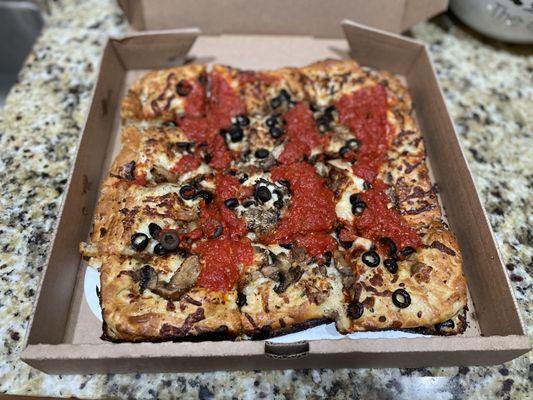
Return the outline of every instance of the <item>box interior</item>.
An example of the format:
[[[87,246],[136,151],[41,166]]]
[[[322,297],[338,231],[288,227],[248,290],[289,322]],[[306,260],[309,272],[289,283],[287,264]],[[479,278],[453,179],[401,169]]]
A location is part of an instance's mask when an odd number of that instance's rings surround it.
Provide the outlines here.
[[[361,0],[272,0],[268,1],[252,0],[117,0],[132,27],[136,30],[152,30],[185,28],[193,26],[198,27],[206,34],[263,34],[304,35],[327,38],[340,38],[344,36],[340,24],[344,18],[370,26],[396,33],[404,31],[416,23],[446,10],[449,0],[375,0],[371,1]]]
[[[334,354],[340,365],[395,366],[445,365],[461,362],[461,348],[471,352],[473,363],[491,363],[527,351],[527,339],[493,236],[448,114],[426,50],[420,43],[345,22],[344,27],[348,41],[336,39],[318,39],[300,36],[269,36],[239,35],[201,36],[194,42],[198,32],[194,30],[144,34],[121,40],[112,40],[105,49],[98,82],[84,133],[81,140],[45,275],[38,294],[38,299],[25,353],[26,359],[71,358],[77,355],[85,359],[106,358],[164,357],[173,354],[182,357],[193,357],[198,354],[215,357],[224,355],[223,368],[248,368],[245,363],[231,366],[231,356],[245,355],[252,358],[270,352],[271,357],[296,358],[302,351],[317,355]],[[84,262],[80,262],[77,243],[86,239],[90,230],[99,187],[118,148],[120,99],[129,84],[144,71],[190,61],[205,63],[223,63],[242,68],[266,69],[287,66],[299,66],[328,57],[343,58],[350,56],[350,46],[352,55],[363,65],[392,71],[405,77],[414,101],[418,122],[424,136],[430,168],[439,187],[441,201],[462,250],[470,295],[469,328],[465,334],[450,338],[442,337],[407,339],[322,340],[274,346],[264,342],[220,342],[149,344],[111,344],[100,340],[101,325],[88,308],[83,295]],[[439,354],[429,362],[410,358],[400,359],[393,352],[446,352],[456,351],[460,353],[456,359],[444,358]],[[366,352],[372,353],[391,352],[390,362],[344,360],[346,364],[340,362],[348,354]],[[482,340],[491,336],[505,336],[506,340],[489,355],[483,353],[505,338],[493,338],[491,342]],[[199,370],[222,368],[216,362],[210,365],[198,365]],[[126,370],[148,370],[132,361]],[[173,365],[170,369],[194,370],[194,366],[180,367]],[[68,363],[64,365],[57,371],[69,371]],[[101,370],[100,361],[94,361],[94,368]],[[455,173],[449,173],[451,163]],[[39,367],[39,360],[31,364]],[[125,348],[134,353],[123,353]]]

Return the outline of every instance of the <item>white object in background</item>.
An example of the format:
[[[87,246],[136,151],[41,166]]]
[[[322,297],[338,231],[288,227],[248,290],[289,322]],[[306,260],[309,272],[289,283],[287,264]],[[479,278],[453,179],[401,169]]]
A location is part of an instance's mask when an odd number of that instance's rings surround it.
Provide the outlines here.
[[[483,34],[492,38],[508,42],[521,43],[533,43],[533,0],[452,0],[450,6],[455,15],[467,25]]]

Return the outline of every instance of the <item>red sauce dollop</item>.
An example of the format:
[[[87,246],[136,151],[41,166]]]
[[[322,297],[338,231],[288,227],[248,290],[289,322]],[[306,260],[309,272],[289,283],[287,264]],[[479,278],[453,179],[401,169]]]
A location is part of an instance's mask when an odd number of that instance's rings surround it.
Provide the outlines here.
[[[204,117],[199,117],[187,115],[178,121],[178,125],[185,133],[189,139],[199,144],[204,143],[208,152],[212,158],[209,164],[214,168],[220,170],[228,167],[233,159],[233,153],[227,149],[224,139],[219,133],[221,129],[230,127],[231,123],[231,118],[245,112],[245,104],[241,97],[233,89],[220,73],[213,71],[211,74],[211,93],[207,107],[207,115]]]
[[[171,167],[170,172],[176,174],[181,174],[192,171],[196,170],[200,166],[202,162],[201,158],[195,155],[184,155],[181,159],[176,162],[174,166]]]
[[[204,264],[197,282],[199,286],[214,290],[227,291],[235,287],[239,277],[239,266],[243,266],[251,264],[254,258],[254,252],[249,239],[246,238],[234,239],[223,237],[213,240],[199,241],[193,251],[198,254],[203,258]]]
[[[333,228],[336,218],[333,193],[326,187],[323,180],[316,172],[313,166],[304,162],[298,162],[290,165],[274,167],[271,172],[272,179],[289,181],[292,194],[291,205],[284,216],[279,222],[274,232],[263,238],[270,243],[286,243],[298,238],[304,243],[304,236],[314,232],[328,232]],[[309,246],[314,249],[321,246]]]
[[[374,181],[372,188],[361,193],[360,195],[362,199],[366,204],[366,208],[361,215],[354,218],[354,225],[359,235],[372,240],[379,246],[379,239],[383,237],[388,237],[394,241],[399,250],[407,246],[416,248],[422,245],[419,237],[415,231],[407,225],[399,213],[395,208],[387,208],[390,200],[386,192],[389,186],[379,179]]]
[[[250,196],[254,190],[250,187],[242,186],[234,176],[219,173],[214,177],[216,186],[213,200],[209,205],[202,201],[200,205],[200,218],[198,223],[202,238],[210,238],[222,227],[222,231],[219,238],[199,242],[193,251],[199,254],[203,257],[204,262],[199,280],[199,285],[212,290],[228,290],[234,287],[239,275],[237,265],[248,265],[252,263],[254,253],[250,240],[245,237],[248,232],[245,221],[239,218],[234,211],[226,206],[224,201],[231,198],[241,199]]]
[[[324,232],[311,232],[307,234],[295,237],[294,240],[297,246],[304,248],[309,256],[314,257],[319,257],[328,251],[332,251],[336,248],[337,244],[336,240],[329,234]]]
[[[321,136],[317,129],[315,121],[312,112],[305,103],[300,103],[282,116],[286,124],[285,129],[287,141],[283,151],[279,158],[280,163],[285,164],[290,164],[302,160],[305,156],[309,156],[313,148],[326,145],[328,140],[327,136]]]
[[[186,82],[190,85],[191,90],[186,98],[185,105],[185,112],[188,116],[195,117],[199,117],[205,114],[206,110],[206,95],[205,86],[200,83],[198,79],[191,79]]]
[[[335,105],[339,113],[340,123],[351,129],[356,135],[357,139],[361,141],[361,145],[357,155],[357,160],[353,167],[354,173],[365,180],[372,182],[375,178],[381,165],[386,161],[387,152],[390,142],[388,133],[389,129],[389,125],[387,121],[387,96],[384,86],[378,85],[363,88],[353,93],[344,95],[337,101]]]

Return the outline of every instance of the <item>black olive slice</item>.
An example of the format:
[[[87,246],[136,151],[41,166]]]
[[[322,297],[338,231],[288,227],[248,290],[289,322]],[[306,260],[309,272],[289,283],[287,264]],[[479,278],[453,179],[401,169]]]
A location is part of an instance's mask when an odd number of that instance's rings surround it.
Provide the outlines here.
[[[362,202],[360,195],[356,193],[355,193],[351,195],[350,196],[349,200],[352,205],[354,205],[360,202]]]
[[[224,203],[226,207],[232,209],[238,206],[239,203],[237,198],[230,198],[226,200],[225,199]]]
[[[358,319],[363,315],[364,311],[364,307],[362,303],[357,301],[352,301],[352,302],[348,304],[347,312],[348,316],[352,318],[353,319]]]
[[[346,249],[350,249],[352,247],[353,243],[353,241],[339,241],[342,247]]]
[[[370,267],[377,267],[380,263],[380,258],[377,252],[373,251],[368,251],[364,253],[363,252],[362,259],[363,263]]]
[[[212,159],[212,155],[209,153],[205,153],[203,157],[204,162],[207,164],[209,164],[210,163]]]
[[[293,244],[291,243],[280,243],[279,245],[284,248],[289,250],[293,248]]]
[[[435,324],[435,328],[438,333],[444,333],[449,329],[454,329],[455,327],[454,321],[450,319],[441,323]]]
[[[383,237],[379,239],[380,244],[387,247],[388,249],[387,255],[390,257],[392,257],[397,251],[397,247],[393,240],[391,238],[387,237]]]
[[[397,273],[398,269],[398,265],[395,259],[385,259],[384,261],[384,265],[387,270],[391,273],[393,274]]]
[[[366,190],[372,189],[373,186],[372,185],[370,182],[365,180],[363,184],[363,188]]]
[[[162,229],[158,224],[154,223],[150,223],[149,226],[148,225],[150,235],[153,239],[158,240]]]
[[[238,115],[236,118],[236,122],[239,126],[244,127],[249,125],[250,124],[250,120],[248,116],[244,115]]]
[[[169,231],[165,232],[162,232],[160,236],[160,240],[159,240],[161,245],[165,250],[172,251],[177,249],[180,241],[178,235],[174,232]]]
[[[155,255],[161,256],[165,255],[168,253],[166,249],[160,244],[162,243],[157,243],[154,247],[153,251]]]
[[[347,141],[345,145],[350,149],[352,150],[356,150],[360,147],[360,143],[359,140],[355,139],[351,139]]]
[[[342,146],[339,150],[339,154],[341,158],[345,156],[350,150],[351,149],[347,146],[346,145]]]
[[[260,201],[264,203],[269,201],[270,200],[272,196],[270,190],[265,186],[260,186],[256,189],[255,194],[255,198]]]
[[[259,159],[263,159],[268,157],[270,153],[267,149],[261,148],[255,151],[255,157]]]
[[[283,200],[277,199],[279,200],[274,201],[274,203],[273,203],[275,207],[279,209],[283,208],[284,204]]]
[[[393,292],[392,296],[392,300],[395,305],[400,308],[404,308],[408,307],[411,303],[411,299],[410,296],[406,290],[402,289],[398,289]]]
[[[401,250],[401,254],[407,257],[408,256],[413,253],[415,252],[415,250],[414,248],[410,246],[406,246]]]
[[[331,105],[327,107],[324,111],[325,114],[330,116],[336,111],[336,107],[333,105]]]
[[[290,102],[291,98],[291,96],[287,90],[286,89],[282,89],[281,88],[279,97],[283,100],[287,102]]]
[[[279,122],[278,118],[275,116],[270,116],[265,120],[265,124],[270,128],[278,124]]]
[[[188,82],[185,80],[180,80],[176,86],[176,91],[179,96],[184,97],[188,95],[192,90],[192,85]]]
[[[190,200],[194,198],[196,195],[196,189],[191,185],[187,185],[189,184],[182,186],[179,191],[180,196],[184,199],[186,200]]]
[[[275,109],[281,106],[282,102],[282,99],[279,95],[278,97],[274,97],[270,102],[270,106],[274,109]]]
[[[214,233],[213,234],[212,238],[215,239],[222,235],[223,229],[223,228],[221,224],[219,223],[216,228]]]
[[[196,192],[196,194],[195,198],[201,198],[208,204],[210,204],[213,199],[213,197],[212,193],[206,190],[200,190]]]
[[[238,307],[242,307],[246,305],[247,303],[247,298],[245,294],[240,291],[238,291],[237,294],[237,299],[236,303]]]
[[[244,133],[242,129],[239,125],[234,125],[229,129],[229,134],[231,142],[235,143],[239,142],[243,139],[244,135]]]
[[[364,211],[366,208],[366,203],[361,201],[352,205],[351,210],[353,215],[361,215]]]
[[[284,133],[283,129],[277,126],[274,126],[269,129],[269,131],[270,135],[274,138],[276,139],[281,137]]]
[[[243,183],[247,181],[249,177],[247,176],[249,175],[245,174],[243,176],[239,178],[239,183],[243,184]]]
[[[149,238],[146,234],[137,232],[138,233],[134,233],[131,237],[131,245],[134,250],[139,251],[144,250],[147,246],[149,242]]]

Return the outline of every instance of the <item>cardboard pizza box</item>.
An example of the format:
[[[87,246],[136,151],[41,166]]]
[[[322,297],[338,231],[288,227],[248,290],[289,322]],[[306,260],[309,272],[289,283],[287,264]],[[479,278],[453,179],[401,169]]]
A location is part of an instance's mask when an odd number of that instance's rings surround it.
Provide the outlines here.
[[[246,34],[203,35],[197,28],[136,33],[124,38],[109,40],[104,50],[90,108],[80,141],[42,280],[21,360],[45,372],[67,374],[80,373],[188,371],[301,368],[408,367],[498,364],[525,353],[530,349],[528,339],[494,238],[448,112],[427,50],[422,43],[345,20],[341,26],[345,38],[325,38],[289,34],[257,35],[253,30]],[[99,188],[119,147],[120,103],[127,87],[144,71],[190,62],[221,63],[243,68],[264,69],[286,66],[300,66],[329,57],[336,58],[355,58],[360,64],[397,73],[403,77],[411,93],[419,126],[424,137],[433,180],[438,183],[442,204],[452,230],[456,235],[462,251],[469,292],[469,327],[464,334],[451,337],[413,337],[370,335],[355,338],[317,339],[305,335],[298,341],[281,342],[276,340],[166,343],[111,343],[100,340],[102,325],[90,308],[84,289],[86,266],[78,251],[79,242],[86,240],[90,231]]]
[[[340,24],[340,20],[347,19],[372,27],[395,33],[400,33],[417,23],[446,10],[448,5],[448,0],[271,0],[138,0],[117,0],[132,28],[138,31],[198,27],[205,34],[213,35],[226,33],[237,34],[277,34],[306,35],[320,37],[340,38],[344,37]]]

